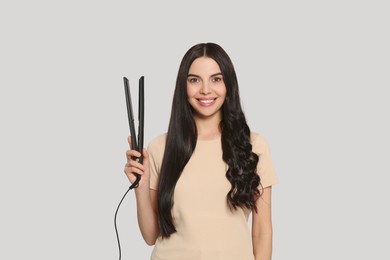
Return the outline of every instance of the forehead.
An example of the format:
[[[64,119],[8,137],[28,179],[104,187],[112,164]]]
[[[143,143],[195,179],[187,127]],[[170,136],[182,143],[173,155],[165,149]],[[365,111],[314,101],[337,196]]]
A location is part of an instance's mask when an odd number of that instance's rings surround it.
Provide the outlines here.
[[[191,65],[189,71],[190,74],[203,75],[210,75],[214,74],[219,73],[221,72],[220,68],[216,61],[211,58],[207,57],[202,57],[195,59]]]

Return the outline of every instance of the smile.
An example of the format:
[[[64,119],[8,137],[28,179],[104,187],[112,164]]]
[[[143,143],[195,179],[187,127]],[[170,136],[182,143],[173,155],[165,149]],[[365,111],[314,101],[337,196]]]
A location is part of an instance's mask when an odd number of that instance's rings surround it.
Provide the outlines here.
[[[216,99],[217,98],[214,98],[210,99],[197,99],[198,103],[202,106],[210,106],[214,104]]]

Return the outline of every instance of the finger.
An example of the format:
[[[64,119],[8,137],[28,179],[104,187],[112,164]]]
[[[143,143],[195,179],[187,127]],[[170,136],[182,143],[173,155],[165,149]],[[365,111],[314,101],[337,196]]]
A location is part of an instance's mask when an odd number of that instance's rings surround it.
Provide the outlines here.
[[[133,167],[139,168],[140,170],[144,171],[145,169],[144,165],[135,160],[130,160],[126,165]]]
[[[137,169],[143,172],[145,171],[145,166],[144,166],[141,164],[133,160],[129,161],[129,162],[125,164],[125,171],[129,171],[128,172],[132,171],[132,169]]]
[[[132,156],[133,157],[137,157],[138,159],[141,155],[138,151],[134,150],[127,150],[126,152],[126,156],[128,160],[133,160]]]
[[[133,150],[132,146],[131,135],[129,135],[127,139],[129,144],[130,150]],[[129,156],[127,156],[128,158],[129,160]]]
[[[147,151],[147,149],[143,148],[142,152],[143,154],[143,163],[147,165],[149,164],[149,155]]]
[[[142,176],[144,173],[145,172],[139,169],[140,168],[132,167],[125,167],[125,171],[124,169],[125,174],[129,176],[133,174],[138,174]]]
[[[142,152],[143,154],[144,159],[149,159],[149,155],[146,148],[143,148]]]
[[[130,182],[130,183],[134,183],[136,181],[137,175],[132,173],[133,172],[129,172],[129,173],[125,171],[125,173]]]
[[[132,149],[131,142],[131,136],[132,135],[128,136],[127,140],[128,139],[129,146],[131,150]]]
[[[128,141],[130,149],[134,149],[132,145],[131,135],[129,136],[128,137]],[[138,142],[135,142],[135,146],[136,144]]]

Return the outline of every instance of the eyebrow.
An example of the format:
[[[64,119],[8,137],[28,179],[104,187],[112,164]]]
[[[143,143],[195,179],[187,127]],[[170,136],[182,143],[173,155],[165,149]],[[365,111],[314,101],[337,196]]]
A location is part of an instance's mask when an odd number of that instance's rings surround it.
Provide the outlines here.
[[[187,78],[188,77],[193,77],[202,78],[200,76],[193,74],[188,74]],[[222,77],[222,73],[220,72],[218,73],[216,73],[209,76],[212,77],[213,77],[221,75]]]

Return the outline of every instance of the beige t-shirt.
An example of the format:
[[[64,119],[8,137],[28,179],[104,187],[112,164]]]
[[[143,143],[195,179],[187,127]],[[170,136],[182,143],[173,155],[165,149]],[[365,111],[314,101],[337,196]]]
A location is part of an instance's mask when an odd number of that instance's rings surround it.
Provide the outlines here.
[[[151,260],[254,260],[250,231],[247,223],[250,211],[239,208],[235,212],[230,211],[226,198],[231,186],[225,175],[228,167],[222,158],[222,148],[220,138],[212,140],[198,140],[194,151],[189,161],[185,167],[176,185],[174,193],[174,203],[172,211],[174,222],[177,232],[173,233],[168,239],[164,239],[160,236],[157,240],[151,256]],[[260,156],[257,171],[260,176],[262,185],[265,188],[278,182],[270,157],[269,148],[265,139],[261,135],[251,132],[252,150]],[[166,133],[151,141],[148,147],[150,158],[150,189],[158,190],[158,178],[165,148]]]

